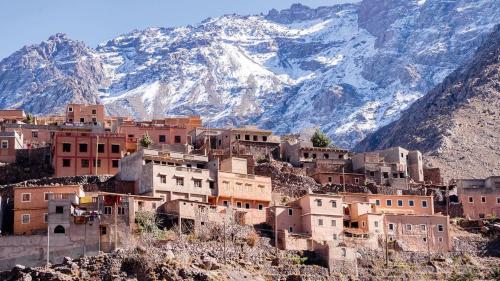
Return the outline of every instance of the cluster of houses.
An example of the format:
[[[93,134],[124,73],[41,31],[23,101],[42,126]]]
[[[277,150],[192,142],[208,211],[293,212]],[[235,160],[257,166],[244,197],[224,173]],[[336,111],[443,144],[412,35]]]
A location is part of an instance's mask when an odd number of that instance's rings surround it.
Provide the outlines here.
[[[23,186],[13,188],[13,218],[11,230],[15,236],[47,235],[56,240],[83,243],[83,254],[95,251],[111,251],[125,242],[135,229],[135,216],[142,211],[149,211],[163,217],[167,224],[183,232],[196,231],[208,223],[218,223],[230,218],[241,224],[253,225],[258,231],[267,225],[276,237],[277,246],[283,249],[326,252],[330,261],[354,261],[356,247],[380,248],[391,247],[406,251],[426,251],[430,253],[443,253],[451,250],[449,216],[435,210],[433,196],[411,194],[406,191],[417,185],[446,186],[437,168],[425,169],[421,153],[398,147],[377,151],[355,154],[336,147],[315,147],[310,141],[291,136],[281,137],[253,126],[226,129],[203,127],[200,116],[180,116],[148,121],[135,121],[126,117],[106,117],[103,105],[67,104],[65,115],[28,117],[20,110],[0,110],[0,162],[11,163],[16,162],[16,150],[50,147],[54,177],[93,175],[115,175],[117,189],[112,192],[89,190],[80,185]],[[279,160],[301,168],[321,185],[390,186],[395,192],[388,194],[308,192],[301,197],[288,201],[273,191],[271,178],[254,174],[254,166],[261,160],[270,161]],[[457,180],[453,182],[465,217],[472,219],[498,217],[500,213],[500,177],[491,177],[484,180]],[[143,143],[146,137],[151,143]]]

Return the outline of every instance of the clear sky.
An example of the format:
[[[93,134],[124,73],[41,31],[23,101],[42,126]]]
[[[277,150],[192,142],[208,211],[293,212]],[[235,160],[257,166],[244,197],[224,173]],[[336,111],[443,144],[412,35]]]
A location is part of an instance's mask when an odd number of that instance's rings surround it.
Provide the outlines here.
[[[86,42],[89,46],[94,47],[98,44],[119,35],[134,30],[153,26],[166,27],[195,24],[206,18],[235,13],[243,15],[265,13],[272,8],[281,9],[288,7],[299,0],[156,0],[16,0],[0,0],[0,59],[8,56],[25,45],[37,43],[46,39],[51,35],[59,32],[66,33],[72,38]],[[300,0],[300,3],[312,7],[331,5],[343,2],[353,2],[353,0]]]

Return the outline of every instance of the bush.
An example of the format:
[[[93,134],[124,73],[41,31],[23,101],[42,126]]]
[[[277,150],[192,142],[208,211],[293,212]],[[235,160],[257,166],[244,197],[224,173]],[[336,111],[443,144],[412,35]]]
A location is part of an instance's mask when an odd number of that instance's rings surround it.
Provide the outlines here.
[[[298,255],[294,254],[292,254],[288,256],[288,258],[293,264],[300,265],[304,265],[308,258],[306,257],[302,257]]]
[[[153,143],[151,139],[148,134],[147,134],[143,136],[140,141],[140,145],[145,148],[147,148]]]
[[[154,213],[150,212],[149,212],[140,211],[136,213],[135,221],[141,234],[152,234],[154,238],[159,239],[164,239],[166,232],[161,229],[158,226],[161,222],[159,218]]]
[[[331,141],[328,137],[328,136],[318,129],[315,132],[311,138],[311,141],[314,147],[326,147],[330,145]]]
[[[497,267],[493,269],[492,270],[490,274],[491,275],[491,279],[495,280],[496,281],[500,281],[500,267]]]
[[[447,280],[452,281],[473,281],[478,279],[478,276],[476,272],[470,269],[466,269],[461,273],[453,272],[449,279]]]

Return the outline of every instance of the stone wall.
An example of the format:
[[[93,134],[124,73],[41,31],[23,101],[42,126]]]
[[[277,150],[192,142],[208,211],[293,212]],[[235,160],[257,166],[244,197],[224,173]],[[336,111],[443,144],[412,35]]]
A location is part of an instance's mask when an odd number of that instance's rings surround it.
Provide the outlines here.
[[[50,162],[50,147],[40,147],[42,148],[26,149],[22,149],[16,150],[16,162],[11,164],[0,166],[0,185],[9,184],[31,179],[34,179],[52,176],[53,172],[52,166]]]

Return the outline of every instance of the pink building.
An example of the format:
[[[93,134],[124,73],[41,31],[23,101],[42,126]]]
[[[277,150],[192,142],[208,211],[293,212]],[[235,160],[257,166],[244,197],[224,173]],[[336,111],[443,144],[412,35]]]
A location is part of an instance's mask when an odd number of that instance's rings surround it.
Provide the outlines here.
[[[23,137],[22,133],[15,131],[11,132],[0,132],[0,162],[7,163],[14,163],[16,160],[16,150],[23,148]]]
[[[97,124],[104,125],[104,105],[96,104],[68,104],[66,107],[66,122],[69,123],[93,124]]]
[[[462,203],[463,209],[464,217],[468,219],[473,219],[496,218],[500,217],[500,176],[493,176],[485,179],[464,179],[456,180],[457,192],[461,205]]]

